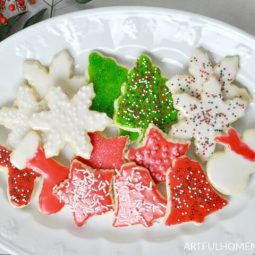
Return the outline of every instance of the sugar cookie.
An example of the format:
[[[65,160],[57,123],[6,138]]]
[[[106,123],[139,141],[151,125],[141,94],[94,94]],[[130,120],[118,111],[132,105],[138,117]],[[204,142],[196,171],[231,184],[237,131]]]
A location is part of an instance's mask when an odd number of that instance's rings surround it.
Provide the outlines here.
[[[213,155],[209,160],[207,164],[207,173],[209,180],[214,187],[220,192],[226,195],[233,195],[237,194],[241,192],[246,188],[248,184],[250,179],[250,175],[255,172],[255,129],[246,130],[243,135],[242,141],[238,136],[237,132],[232,128],[227,131],[227,134],[224,136],[216,137],[215,140],[227,146],[224,152],[218,152]]]
[[[73,212],[74,220],[77,226],[80,227],[90,218],[96,215],[100,215],[107,212],[113,210],[113,201],[110,193],[112,180],[114,174],[114,170],[101,170],[97,169],[95,170],[86,165],[85,165],[78,161],[74,160],[71,165],[69,178],[62,183],[54,189],[54,193],[58,198],[62,202],[69,206]]]
[[[130,161],[134,161],[139,165],[144,167],[150,170],[152,177],[155,183],[160,183],[165,182],[165,178],[167,170],[171,167],[173,160],[185,154],[189,147],[189,143],[183,143],[171,141],[165,134],[153,125],[150,125],[146,133],[144,141],[142,145],[136,148],[130,148],[127,156]]]
[[[212,75],[204,85],[204,89],[200,100],[187,94],[174,94],[175,107],[182,112],[185,117],[176,124],[172,126],[170,134],[174,137],[182,139],[188,139],[195,138],[195,152],[201,160],[206,161],[214,152],[216,143],[214,139],[218,133],[227,129],[229,125],[244,115],[246,107],[248,106],[248,102],[240,98],[236,98],[226,101],[223,100],[221,90],[221,86],[215,77]]]
[[[208,182],[205,174],[201,166],[198,162],[190,160],[188,157],[184,156],[175,160],[172,167],[167,174],[167,186],[168,200],[165,224],[168,225],[173,225],[191,221],[201,224],[208,215],[221,209],[228,204],[228,201],[219,195]]]

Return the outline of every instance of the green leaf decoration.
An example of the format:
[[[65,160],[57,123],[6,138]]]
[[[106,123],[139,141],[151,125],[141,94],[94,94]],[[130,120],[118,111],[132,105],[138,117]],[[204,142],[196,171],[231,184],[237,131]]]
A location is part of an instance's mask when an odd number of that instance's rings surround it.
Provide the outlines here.
[[[43,20],[44,14],[46,13],[47,9],[46,7],[45,9],[43,9],[28,19],[25,23],[23,27],[24,28],[28,27],[39,22]]]
[[[141,139],[150,123],[154,124],[164,131],[166,132],[171,124],[177,120],[177,111],[174,107],[171,93],[167,87],[166,84],[167,79],[161,76],[161,71],[157,66],[153,66],[151,59],[146,55],[141,55],[137,60],[135,67],[131,69],[128,75],[127,83],[123,85],[121,96],[115,101],[115,108],[114,121],[124,129],[141,133]]]
[[[5,25],[0,25],[0,41],[3,40],[8,37],[11,31],[11,30],[14,26],[18,22],[20,18],[26,14],[26,12],[23,12],[18,14],[13,16],[14,17],[9,18],[8,23]]]
[[[85,4],[93,0],[75,0],[76,2],[81,4]]]
[[[128,71],[128,69],[118,64],[115,59],[110,57],[106,57],[101,54],[97,52],[92,52],[89,56],[89,65],[88,69],[89,77],[89,82],[93,83],[96,96],[95,97],[92,103],[92,109],[101,112],[105,112],[109,117],[113,118],[114,108],[114,103],[115,99],[119,97],[121,93],[121,87],[124,82],[126,82]]]
[[[139,133],[135,132],[128,131],[123,129],[120,129],[119,134],[120,136],[124,136],[128,135],[130,140],[130,141],[134,141],[137,140],[138,136],[139,138]]]

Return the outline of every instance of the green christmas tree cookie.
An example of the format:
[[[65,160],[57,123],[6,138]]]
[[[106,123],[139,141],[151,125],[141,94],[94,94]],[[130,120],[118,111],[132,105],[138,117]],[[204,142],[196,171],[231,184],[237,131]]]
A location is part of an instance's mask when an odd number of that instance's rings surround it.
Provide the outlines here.
[[[139,132],[142,137],[146,129],[151,122],[164,131],[167,131],[169,125],[177,120],[177,112],[174,108],[171,92],[169,90],[166,86],[166,78],[162,77],[160,70],[158,67],[152,65],[151,59],[145,55],[141,55],[138,59],[135,67],[131,69],[128,75],[127,81],[122,88],[122,94],[115,102],[115,108],[114,121],[118,124],[125,130]]]
[[[89,78],[89,82],[93,84],[96,95],[92,103],[91,109],[101,112],[105,112],[109,117],[113,118],[114,108],[114,100],[120,96],[121,92],[121,85],[127,80],[128,69],[124,67],[119,65],[113,58],[106,57],[97,52],[92,52],[89,56],[89,65],[88,70]]]

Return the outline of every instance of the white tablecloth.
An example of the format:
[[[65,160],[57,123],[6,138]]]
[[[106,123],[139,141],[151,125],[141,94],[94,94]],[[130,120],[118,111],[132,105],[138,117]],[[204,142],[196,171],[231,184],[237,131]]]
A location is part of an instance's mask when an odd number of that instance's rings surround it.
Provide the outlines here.
[[[240,28],[249,33],[255,36],[255,0],[95,0],[85,5],[80,5],[75,3],[74,0],[64,0],[55,8],[54,15],[59,15],[70,12],[83,9],[88,9],[101,7],[114,6],[128,6],[132,5],[147,6],[163,7],[183,10],[192,12],[200,14],[214,18],[223,21]],[[31,10],[34,12],[41,9],[44,5],[41,0],[38,0],[39,3]],[[0,249],[0,255],[6,253]],[[52,0],[46,0],[50,2]]]

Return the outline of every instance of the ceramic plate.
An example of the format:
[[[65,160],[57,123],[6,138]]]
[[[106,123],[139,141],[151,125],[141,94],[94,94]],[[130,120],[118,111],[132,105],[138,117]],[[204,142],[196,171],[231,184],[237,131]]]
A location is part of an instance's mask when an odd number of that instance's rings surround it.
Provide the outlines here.
[[[246,85],[255,100],[255,38],[233,27],[211,19],[193,14],[173,10],[138,7],[120,7],[91,10],[73,13],[45,21],[14,35],[0,44],[0,105],[8,103],[14,99],[17,87],[20,83],[22,78],[21,71],[23,60],[28,58],[37,59],[46,64],[50,62],[54,54],[65,48],[69,49],[77,62],[77,70],[82,73],[87,65],[87,56],[90,51],[96,49],[108,54],[116,56],[121,63],[131,66],[137,56],[143,52],[150,54],[157,65],[161,67],[164,75],[168,77],[175,73],[185,72],[192,49],[201,46],[208,50],[215,56],[217,60],[226,55],[241,55],[241,69],[237,79],[242,84]],[[14,208],[8,203],[6,193],[6,175],[1,172],[0,181],[0,242],[2,247],[12,254],[55,255],[79,255],[90,254],[118,255],[193,254],[208,254],[208,250],[192,251],[185,248],[185,244],[195,242],[225,243],[232,242],[255,242],[255,178],[250,182],[249,187],[245,192],[233,198],[228,206],[216,214],[209,216],[203,225],[186,224],[168,228],[159,223],[148,229],[141,227],[119,228],[111,228],[113,214],[93,218],[81,229],[75,227],[70,211],[66,209],[53,216],[46,216],[39,213],[35,198],[29,207],[19,210]],[[245,117],[236,124],[241,131],[247,128],[255,127],[255,101],[253,101]],[[226,254],[230,251],[220,250],[211,254]],[[2,142],[7,132],[1,129]],[[230,254],[244,254],[239,251]]]

